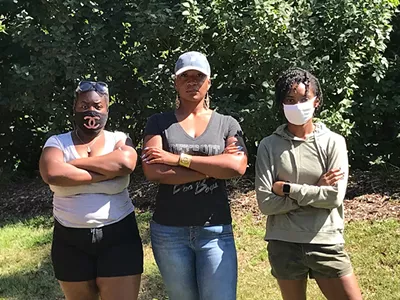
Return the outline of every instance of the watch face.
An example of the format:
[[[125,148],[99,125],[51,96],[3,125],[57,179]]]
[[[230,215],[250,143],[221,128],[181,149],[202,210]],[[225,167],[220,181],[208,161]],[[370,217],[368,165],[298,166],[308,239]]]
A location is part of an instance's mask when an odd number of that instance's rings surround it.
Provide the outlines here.
[[[285,183],[283,186],[283,193],[285,194],[289,194],[290,192],[290,184]]]
[[[183,166],[184,167],[189,168],[191,161],[191,156],[189,155],[181,154],[180,157],[179,161],[179,165]]]

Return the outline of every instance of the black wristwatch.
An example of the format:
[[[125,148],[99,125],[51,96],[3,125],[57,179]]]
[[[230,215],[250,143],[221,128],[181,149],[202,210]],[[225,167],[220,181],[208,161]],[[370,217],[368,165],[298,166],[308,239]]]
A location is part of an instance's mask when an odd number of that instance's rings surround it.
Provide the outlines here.
[[[288,196],[290,193],[290,189],[291,187],[289,183],[284,183],[283,186],[283,194],[284,192],[285,196]]]

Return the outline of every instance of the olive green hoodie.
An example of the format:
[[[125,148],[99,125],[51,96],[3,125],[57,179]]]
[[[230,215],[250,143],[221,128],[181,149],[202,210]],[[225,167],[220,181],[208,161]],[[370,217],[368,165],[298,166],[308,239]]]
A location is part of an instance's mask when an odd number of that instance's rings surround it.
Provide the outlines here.
[[[345,140],[342,136],[331,131],[323,123],[316,123],[314,132],[304,140],[292,135],[287,129],[287,125],[282,125],[271,135],[263,139],[258,148],[256,164],[256,194],[259,207],[262,213],[268,215],[265,240],[278,240],[299,243],[330,244],[344,243],[343,235],[344,219],[343,201],[346,189],[348,177],[348,160]],[[341,168],[345,173],[345,177],[334,186],[316,186],[321,176],[333,168]],[[283,197],[272,193],[272,186],[275,181],[289,181],[291,186],[289,195]]]

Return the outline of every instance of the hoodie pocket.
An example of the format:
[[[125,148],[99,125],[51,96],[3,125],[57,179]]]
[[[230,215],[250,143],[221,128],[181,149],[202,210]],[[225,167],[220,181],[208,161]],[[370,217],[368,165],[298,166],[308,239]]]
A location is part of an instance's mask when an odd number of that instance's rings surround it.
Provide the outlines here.
[[[343,232],[344,226],[343,218],[341,216],[338,210],[339,209],[334,209],[330,210],[326,210],[328,214],[328,216],[324,225],[321,231],[322,232],[332,233]]]

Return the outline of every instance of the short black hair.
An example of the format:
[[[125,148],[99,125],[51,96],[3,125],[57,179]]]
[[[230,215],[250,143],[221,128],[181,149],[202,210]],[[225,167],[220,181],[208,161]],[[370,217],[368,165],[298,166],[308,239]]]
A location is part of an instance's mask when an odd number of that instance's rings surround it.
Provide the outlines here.
[[[317,97],[319,101],[319,109],[323,103],[323,95],[321,87],[319,82],[317,78],[312,74],[308,71],[300,68],[294,67],[296,68],[291,68],[282,73],[278,79],[275,84],[275,101],[277,105],[281,105],[283,101],[287,96],[290,92],[294,84],[299,85],[297,84],[304,83],[306,90],[306,97],[310,88],[311,88]]]

